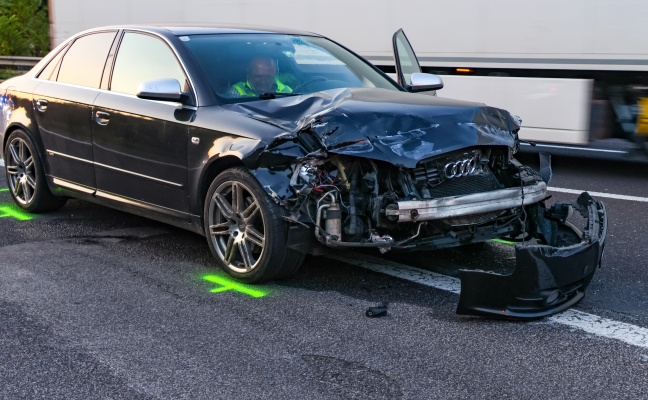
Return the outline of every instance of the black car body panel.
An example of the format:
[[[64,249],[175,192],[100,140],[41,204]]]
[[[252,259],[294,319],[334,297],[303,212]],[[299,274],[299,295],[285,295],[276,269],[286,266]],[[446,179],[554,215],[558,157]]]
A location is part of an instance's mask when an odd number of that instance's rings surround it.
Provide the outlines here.
[[[499,238],[525,238],[516,248],[517,266],[509,276],[479,271],[461,271],[462,288],[458,313],[514,318],[537,318],[555,313],[578,302],[600,262],[606,234],[607,219],[604,206],[584,193],[574,204],[560,203],[548,208],[544,204],[549,173],[541,176],[512,157],[519,145],[520,120],[506,111],[485,105],[418,94],[410,75],[421,71],[399,69],[399,85],[349,50],[316,34],[263,28],[121,26],[84,31],[56,48],[28,73],[0,85],[2,158],[7,139],[16,128],[25,131],[34,143],[51,192],[92,201],[173,224],[209,236],[208,209],[224,204],[223,195],[206,198],[213,181],[232,168],[247,171],[281,211],[286,228],[285,246],[298,253],[322,254],[340,247],[406,251],[452,247]],[[177,61],[178,79],[157,75],[138,83],[173,82],[183,90],[162,94],[175,97],[137,97],[142,93],[114,90],[116,68],[125,38],[141,34]],[[267,93],[241,99],[227,95],[233,84],[246,76],[241,64],[228,66],[218,56],[254,55],[257,48],[265,54],[275,49],[275,65],[300,93]],[[115,34],[97,68],[98,80],[90,85],[58,81],[57,74],[76,40],[101,33]],[[577,210],[586,220],[583,232],[567,221],[569,210]],[[151,72],[166,66],[152,62]],[[210,48],[212,38],[223,53]],[[233,225],[231,231],[237,235],[242,228]],[[400,44],[408,42],[401,31]]]
[[[553,245],[516,244],[516,268],[510,275],[501,275],[483,271],[465,270],[460,271],[461,285],[461,295],[456,313],[515,319],[525,319],[546,317],[573,306],[581,300],[596,270],[600,265],[607,233],[607,224],[605,207],[585,192],[573,203],[558,203],[541,215],[542,226],[538,227]],[[576,210],[587,220],[586,229],[582,232],[567,224],[567,212],[570,208]]]
[[[414,169],[418,162],[436,155],[468,147],[493,145],[513,147],[518,125],[508,112],[481,104],[381,89],[352,89],[331,90],[308,95],[278,99],[272,102],[260,101],[226,106],[250,117],[282,128],[289,132],[298,133],[307,129],[318,137],[323,149],[331,153],[360,156],[388,162],[394,165]]]

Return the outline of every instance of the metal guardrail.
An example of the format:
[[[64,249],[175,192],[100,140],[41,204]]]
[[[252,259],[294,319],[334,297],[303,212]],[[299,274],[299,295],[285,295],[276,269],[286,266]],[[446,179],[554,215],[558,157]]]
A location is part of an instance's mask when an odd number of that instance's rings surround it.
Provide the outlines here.
[[[33,57],[11,56],[0,56],[0,67],[32,67],[38,63],[41,59],[41,57]]]

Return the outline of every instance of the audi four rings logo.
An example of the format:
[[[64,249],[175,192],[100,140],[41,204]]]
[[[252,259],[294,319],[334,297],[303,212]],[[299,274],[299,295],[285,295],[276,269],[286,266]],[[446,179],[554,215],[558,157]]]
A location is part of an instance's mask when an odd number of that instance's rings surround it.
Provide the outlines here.
[[[449,162],[443,167],[444,174],[446,178],[451,178],[467,176],[472,174],[476,172],[478,164],[478,155],[470,158]]]

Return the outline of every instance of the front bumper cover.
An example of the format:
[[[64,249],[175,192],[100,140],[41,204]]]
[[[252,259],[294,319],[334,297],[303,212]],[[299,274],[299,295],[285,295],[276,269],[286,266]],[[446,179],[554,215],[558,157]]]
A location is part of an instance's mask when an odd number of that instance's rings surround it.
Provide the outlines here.
[[[583,297],[597,267],[600,267],[607,231],[607,217],[604,205],[584,191],[574,203],[557,203],[538,217],[538,233],[546,239],[548,245],[517,244],[515,249],[516,257],[516,267],[510,275],[503,275],[484,271],[460,270],[461,290],[457,313],[512,319],[531,319],[545,317],[564,310],[578,303]],[[578,211],[587,221],[585,228],[582,232],[567,220],[572,209]]]

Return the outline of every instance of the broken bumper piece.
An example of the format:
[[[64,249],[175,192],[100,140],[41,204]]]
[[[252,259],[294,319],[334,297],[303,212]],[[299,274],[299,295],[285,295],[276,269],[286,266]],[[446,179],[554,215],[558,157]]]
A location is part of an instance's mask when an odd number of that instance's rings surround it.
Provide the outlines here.
[[[457,313],[512,319],[532,319],[545,317],[562,311],[576,304],[583,299],[585,291],[601,261],[607,230],[607,220],[605,206],[594,199],[587,193],[582,193],[575,203],[557,203],[538,218],[538,230],[549,245],[518,244],[515,249],[516,257],[516,268],[510,275],[503,275],[482,271],[460,270],[461,290]],[[581,231],[566,219],[576,209],[587,221],[585,228]]]

